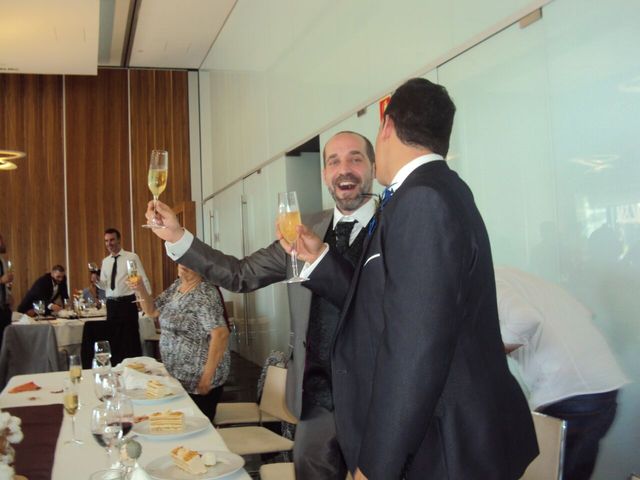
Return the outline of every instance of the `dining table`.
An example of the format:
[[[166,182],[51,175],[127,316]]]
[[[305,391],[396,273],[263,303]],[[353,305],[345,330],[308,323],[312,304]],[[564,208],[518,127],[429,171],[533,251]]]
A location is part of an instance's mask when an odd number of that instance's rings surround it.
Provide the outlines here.
[[[16,452],[15,470],[17,474],[26,476],[30,480],[51,479],[55,480],[88,479],[92,473],[109,467],[109,459],[105,449],[98,445],[91,432],[91,414],[93,407],[102,404],[94,394],[93,370],[83,370],[82,378],[78,385],[80,407],[76,414],[76,436],[83,444],[64,443],[72,438],[72,417],[63,412],[63,381],[69,377],[68,371],[14,376],[0,394],[0,409],[22,418],[23,441],[13,446]],[[176,435],[163,439],[153,435],[137,434],[135,425],[131,433],[142,446],[142,453],[137,463],[143,468],[166,457],[174,447],[182,446],[192,450],[229,452],[227,447],[215,428],[207,421],[201,430],[184,436]],[[182,411],[187,416],[206,419],[184,389],[176,387],[175,395],[158,403],[134,400],[134,415],[141,416],[170,409]],[[224,475],[224,480],[247,480],[251,478],[241,466],[237,471]],[[40,389],[16,393],[8,393],[12,388],[33,381]]]

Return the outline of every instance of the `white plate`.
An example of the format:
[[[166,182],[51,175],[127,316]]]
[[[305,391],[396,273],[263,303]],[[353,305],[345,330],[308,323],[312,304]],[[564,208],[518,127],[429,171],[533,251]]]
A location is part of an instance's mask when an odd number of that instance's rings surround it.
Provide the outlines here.
[[[216,465],[207,468],[207,472],[199,475],[192,475],[181,469],[174,464],[170,455],[163,456],[149,463],[145,468],[146,472],[151,475],[154,479],[161,480],[214,480],[219,479],[236,472],[244,466],[244,459],[238,455],[230,452],[220,451],[213,451],[216,457],[217,461]],[[199,453],[204,453],[207,451],[203,451]]]
[[[130,398],[134,404],[145,405],[152,405],[167,402],[181,397],[185,394],[184,390],[178,388],[174,388],[168,387],[168,389],[171,393],[165,397],[155,398],[146,398],[146,389],[135,389],[125,390],[124,394]]]
[[[208,418],[188,416],[184,416],[184,429],[179,432],[152,432],[150,428],[150,424],[148,420],[133,425],[132,432],[150,439],[167,440],[180,438],[203,430],[212,425]]]

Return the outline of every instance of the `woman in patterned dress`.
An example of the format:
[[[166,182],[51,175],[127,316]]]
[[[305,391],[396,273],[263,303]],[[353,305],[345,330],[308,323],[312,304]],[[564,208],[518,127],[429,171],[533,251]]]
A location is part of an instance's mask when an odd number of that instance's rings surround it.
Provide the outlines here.
[[[179,381],[200,409],[212,422],[230,369],[230,355],[228,345],[229,329],[222,297],[217,286],[205,281],[196,272],[178,264],[178,279],[154,301],[146,290],[142,281],[131,285],[140,295],[142,300],[141,305],[146,315],[159,319],[161,329],[160,342],[160,352],[162,360],[169,374]]]

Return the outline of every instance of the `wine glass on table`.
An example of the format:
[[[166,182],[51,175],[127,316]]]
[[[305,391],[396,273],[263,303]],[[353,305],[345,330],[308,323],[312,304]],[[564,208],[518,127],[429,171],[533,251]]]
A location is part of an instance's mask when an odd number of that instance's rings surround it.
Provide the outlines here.
[[[126,265],[127,269],[128,279],[130,283],[135,284],[139,282],[141,277],[139,276],[137,262],[132,259],[126,261]],[[144,301],[139,298],[137,291],[135,293],[136,300],[131,303],[138,303]]]
[[[111,350],[109,341],[106,340],[102,341],[96,341],[94,345],[94,357],[100,367],[105,367],[110,364],[111,354]]]
[[[297,195],[295,191],[278,193],[278,220],[277,218],[278,227],[285,240],[292,245],[291,256],[292,270],[293,276],[285,281],[287,283],[294,283],[306,281],[308,279],[298,276],[298,269],[296,243],[298,237],[297,226],[301,224],[301,219]]]
[[[152,150],[148,173],[148,186],[153,196],[154,204],[154,216],[148,224],[141,225],[142,227],[149,228],[167,228],[157,220],[156,211],[156,206],[159,195],[165,190],[167,184],[168,170],[168,152],[163,150]]]
[[[84,442],[76,438],[75,423],[76,414],[79,406],[78,391],[78,384],[69,379],[64,379],[63,396],[63,403],[65,412],[71,416],[72,420],[72,439],[64,442],[66,444],[71,444],[82,445]]]
[[[109,402],[111,407],[116,411],[122,426],[122,437],[126,436],[132,429],[134,421],[134,410],[132,401],[129,397],[121,393],[117,393]]]
[[[72,382],[76,383],[80,383],[82,379],[82,367],[81,360],[80,356],[76,354],[73,354],[68,356],[69,366],[69,376]]]
[[[96,442],[106,450],[108,461],[108,467],[112,467],[112,456],[113,448],[118,442],[122,436],[122,425],[117,414],[108,402],[103,405],[95,407],[92,411],[91,422],[91,431]]]
[[[44,302],[45,301],[39,300],[35,302],[33,302],[34,311],[37,315],[37,319],[40,320],[43,315],[44,317],[45,311],[46,313]]]

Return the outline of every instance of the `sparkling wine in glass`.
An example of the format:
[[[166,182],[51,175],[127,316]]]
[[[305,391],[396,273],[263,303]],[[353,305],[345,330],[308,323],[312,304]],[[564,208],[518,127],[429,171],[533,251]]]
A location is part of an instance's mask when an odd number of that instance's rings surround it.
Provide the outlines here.
[[[7,259],[7,273],[13,273],[13,265],[11,260]],[[5,285],[8,291],[11,292],[11,287],[12,289],[13,282],[10,282]]]
[[[92,262],[90,262],[87,264],[90,272],[97,272],[99,269],[96,263]]]
[[[289,283],[295,283],[305,281],[308,279],[298,276],[298,270],[297,253],[295,244],[298,238],[298,233],[296,227],[301,224],[301,219],[298,201],[296,191],[284,192],[278,193],[278,217],[277,221],[279,229],[286,241],[292,245],[291,256],[292,270],[293,276],[284,282]]]
[[[148,186],[153,196],[154,202],[154,214],[156,210],[156,205],[159,195],[166,189],[168,174],[168,152],[163,150],[152,150],[148,173]],[[149,223],[141,226],[148,228],[167,228],[159,222],[155,214]]]
[[[95,342],[94,347],[94,357],[100,366],[106,366],[110,362],[111,356],[111,351],[109,341],[99,341]]]
[[[82,366],[80,356],[75,354],[71,354],[73,355],[69,355],[69,374],[71,381],[75,383],[79,383],[82,379]]]
[[[84,442],[76,438],[75,427],[75,420],[77,411],[79,406],[78,393],[78,384],[70,380],[65,378],[63,390],[63,403],[65,412],[72,417],[72,439],[64,442],[67,444],[71,444],[82,445]]]
[[[141,278],[138,272],[138,268],[137,263],[134,259],[130,259],[126,261],[126,265],[127,269],[128,279],[130,283],[138,283]],[[144,301],[139,298],[137,291],[135,293],[136,299],[131,303],[137,303]]]

